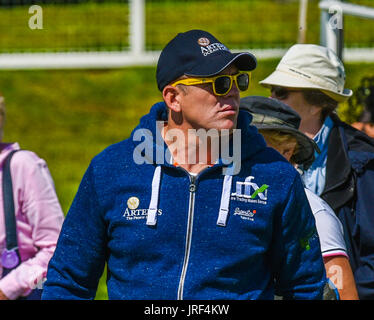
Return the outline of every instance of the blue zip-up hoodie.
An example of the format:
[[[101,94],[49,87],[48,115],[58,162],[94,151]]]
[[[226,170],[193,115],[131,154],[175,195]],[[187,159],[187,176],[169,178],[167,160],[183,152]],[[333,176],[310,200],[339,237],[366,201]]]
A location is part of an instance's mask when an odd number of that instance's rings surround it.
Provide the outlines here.
[[[54,256],[50,262],[42,299],[94,299],[99,279],[107,262],[107,285],[109,299],[273,299],[275,294],[298,299],[321,299],[326,278],[315,223],[298,173],[279,153],[265,146],[264,140],[255,127],[250,126],[251,116],[245,112],[241,112],[238,118],[238,127],[241,131],[241,168],[238,175],[222,175],[224,164],[220,163],[204,170],[194,179],[183,169],[166,163],[158,165],[154,156],[154,163],[138,165],[134,162],[133,155],[140,142],[133,138],[138,128],[156,137],[156,120],[168,120],[164,102],[153,106],[149,114],[143,117],[129,139],[110,146],[93,159],[82,180],[79,189],[65,220]],[[153,144],[153,155],[160,145]],[[162,143],[164,151],[168,148]]]

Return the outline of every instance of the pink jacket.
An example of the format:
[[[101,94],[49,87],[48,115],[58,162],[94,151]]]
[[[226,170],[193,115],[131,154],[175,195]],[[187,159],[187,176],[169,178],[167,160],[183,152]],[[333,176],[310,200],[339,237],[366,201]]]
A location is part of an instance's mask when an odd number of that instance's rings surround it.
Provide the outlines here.
[[[19,151],[13,156],[11,164],[11,173],[12,177],[18,239],[18,245],[22,263],[5,277],[1,278],[3,268],[0,263],[0,290],[11,300],[27,294],[45,277],[49,261],[54,252],[64,216],[55,191],[53,181],[49,172],[46,162],[31,151]],[[2,193],[2,186],[0,182],[0,255],[6,247],[4,215]],[[19,144],[3,144],[4,147],[0,154],[0,181],[2,181],[2,169],[5,158],[12,150],[19,149]]]

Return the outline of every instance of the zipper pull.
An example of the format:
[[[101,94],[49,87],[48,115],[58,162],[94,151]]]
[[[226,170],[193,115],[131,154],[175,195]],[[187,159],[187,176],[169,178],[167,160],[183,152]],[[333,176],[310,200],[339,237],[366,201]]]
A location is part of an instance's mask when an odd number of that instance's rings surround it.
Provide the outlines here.
[[[192,194],[193,193],[195,192],[197,187],[195,183],[196,179],[196,177],[195,176],[191,176],[190,174],[190,181],[189,190]]]
[[[191,183],[189,187],[189,191],[192,193],[194,193],[196,190],[196,184],[192,183]]]

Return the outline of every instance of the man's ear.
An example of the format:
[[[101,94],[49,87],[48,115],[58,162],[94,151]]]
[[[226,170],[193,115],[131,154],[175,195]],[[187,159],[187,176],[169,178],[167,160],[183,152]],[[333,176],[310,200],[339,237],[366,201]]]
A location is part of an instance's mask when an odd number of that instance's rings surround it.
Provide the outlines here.
[[[175,112],[181,112],[181,107],[180,103],[181,97],[184,93],[178,87],[170,86],[172,85],[167,85],[163,90],[162,95],[163,93],[163,98],[165,102],[170,109]]]

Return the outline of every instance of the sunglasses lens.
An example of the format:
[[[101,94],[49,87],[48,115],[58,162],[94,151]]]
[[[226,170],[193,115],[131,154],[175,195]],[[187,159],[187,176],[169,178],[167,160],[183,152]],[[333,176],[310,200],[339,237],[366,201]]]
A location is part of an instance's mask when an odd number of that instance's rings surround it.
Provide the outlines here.
[[[215,86],[215,90],[217,94],[222,95],[227,94],[227,93],[230,89],[231,80],[230,77],[226,76],[223,76],[216,79],[214,84]]]
[[[237,79],[238,89],[241,91],[246,91],[248,89],[249,85],[249,78],[248,74],[245,73],[243,74],[238,75]]]

